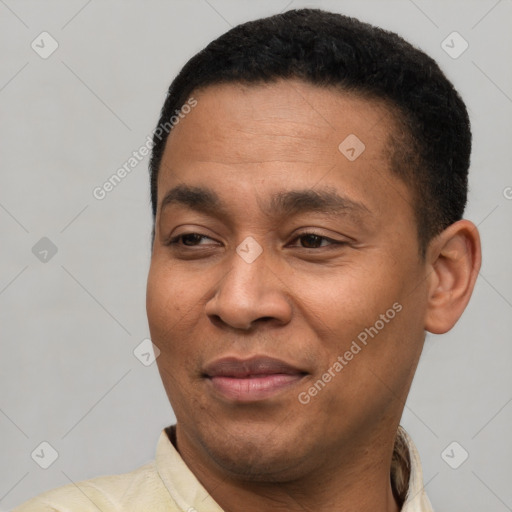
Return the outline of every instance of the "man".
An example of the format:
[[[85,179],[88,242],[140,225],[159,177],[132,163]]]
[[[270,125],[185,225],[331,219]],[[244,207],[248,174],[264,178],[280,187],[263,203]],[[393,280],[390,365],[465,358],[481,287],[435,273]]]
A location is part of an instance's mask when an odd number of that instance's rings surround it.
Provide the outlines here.
[[[112,511],[128,510],[221,512],[284,511],[432,511],[424,491],[419,456],[399,422],[427,332],[442,334],[453,327],[469,301],[480,266],[480,240],[475,225],[462,219],[466,198],[471,139],[468,116],[463,102],[433,60],[395,35],[344,16],[306,8],[241,25],[223,35],[190,60],[171,84],[155,134],[151,165],[151,186],[154,221],[152,258],[147,290],[147,309],[152,341],[159,348],[158,367],[178,424],[161,431],[155,460],[128,474],[98,478],[45,493],[16,509],[21,512],[35,510]]]

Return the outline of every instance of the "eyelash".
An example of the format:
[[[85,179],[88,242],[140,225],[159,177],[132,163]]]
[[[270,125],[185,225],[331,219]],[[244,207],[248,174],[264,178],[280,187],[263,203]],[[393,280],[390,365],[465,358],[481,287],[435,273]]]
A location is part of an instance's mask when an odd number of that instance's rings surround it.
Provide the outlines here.
[[[325,248],[331,246],[337,245],[339,246],[346,245],[347,242],[338,241],[318,234],[314,232],[302,232],[297,235],[292,241],[293,242],[301,238],[308,236],[313,236],[324,241],[324,240],[329,242],[329,246],[323,246],[311,248],[307,247],[299,247],[305,249],[312,249],[312,250]],[[166,245],[171,246],[179,246],[184,248],[199,247],[201,245],[194,245],[190,246],[179,244],[180,239],[186,236],[192,235],[196,235],[203,239],[207,239],[214,240],[209,237],[195,232],[186,232],[172,238],[168,241]]]

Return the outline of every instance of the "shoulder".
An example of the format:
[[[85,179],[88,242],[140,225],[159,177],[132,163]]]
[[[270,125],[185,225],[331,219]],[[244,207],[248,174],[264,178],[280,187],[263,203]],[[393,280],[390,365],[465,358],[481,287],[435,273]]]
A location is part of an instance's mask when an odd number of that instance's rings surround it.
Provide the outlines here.
[[[131,472],[117,475],[103,476],[70,484],[47,491],[25,502],[11,512],[107,512],[136,510],[169,511],[178,510],[173,502],[159,477],[154,460]]]

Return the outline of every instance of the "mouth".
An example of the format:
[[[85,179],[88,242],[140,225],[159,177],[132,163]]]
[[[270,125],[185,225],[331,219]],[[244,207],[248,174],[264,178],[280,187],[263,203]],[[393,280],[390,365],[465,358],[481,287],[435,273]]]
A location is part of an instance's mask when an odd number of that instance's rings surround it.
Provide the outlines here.
[[[216,394],[229,401],[242,402],[254,402],[268,399],[283,392],[296,384],[308,373],[281,360],[267,357],[254,357],[244,360],[231,357],[217,360],[206,366],[203,375]]]

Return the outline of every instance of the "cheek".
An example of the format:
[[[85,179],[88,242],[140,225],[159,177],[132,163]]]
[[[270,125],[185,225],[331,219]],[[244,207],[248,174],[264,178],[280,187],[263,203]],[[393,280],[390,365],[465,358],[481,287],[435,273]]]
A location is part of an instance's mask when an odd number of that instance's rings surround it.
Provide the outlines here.
[[[353,265],[349,267],[336,269],[322,275],[302,275],[300,289],[295,285],[297,303],[302,305],[304,314],[321,327],[322,323],[334,334],[341,334],[340,341],[354,336],[364,328],[374,324],[379,318],[379,314],[385,314],[400,297],[400,286],[395,278],[390,280],[384,275],[375,275],[369,268],[362,265]]]
[[[328,276],[303,276],[301,290],[297,297],[307,322],[321,342],[317,345],[322,363],[319,370],[327,371],[341,355],[344,377],[335,380],[340,386],[349,388],[356,393],[358,387],[372,378],[372,374],[381,375],[393,386],[393,378],[404,379],[395,373],[398,367],[408,370],[418,357],[423,333],[421,319],[422,310],[421,297],[411,294],[406,262],[399,271],[382,262],[378,265],[355,265],[332,273]]]
[[[190,345],[177,342],[187,333],[191,331],[197,319],[197,313],[201,307],[203,294],[200,288],[200,280],[197,285],[186,280],[167,266],[154,262],[152,262],[148,278],[146,300],[146,307],[150,331],[153,341],[163,353],[178,350],[182,347]]]
[[[153,261],[150,268],[147,285],[146,302],[147,315],[152,342],[161,351],[156,361],[160,375],[174,411],[181,411],[191,399],[189,386],[184,384],[189,382],[189,372],[196,367],[197,363],[193,356],[198,351],[194,344],[194,339],[199,343],[198,337],[191,337],[197,317],[197,308],[193,307],[199,302],[194,289],[189,282],[185,283],[178,273],[171,270],[168,265]]]
[[[150,329],[153,331],[159,332],[170,327],[179,315],[181,308],[180,302],[175,301],[176,287],[172,281],[166,273],[161,271],[156,265],[152,263],[148,277],[146,299],[146,306]]]

